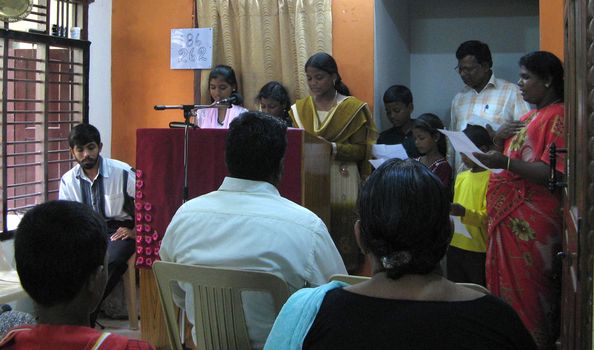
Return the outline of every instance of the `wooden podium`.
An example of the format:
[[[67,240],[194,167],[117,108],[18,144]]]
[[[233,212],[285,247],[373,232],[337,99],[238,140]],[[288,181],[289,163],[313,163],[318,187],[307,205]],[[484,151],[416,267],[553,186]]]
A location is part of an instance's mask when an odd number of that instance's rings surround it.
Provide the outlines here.
[[[161,240],[172,217],[183,201],[183,161],[184,129],[137,129],[137,183],[136,204],[137,254],[136,266],[140,268],[141,324],[141,334],[143,339],[148,341],[158,348],[168,348],[169,344],[165,331],[165,325],[154,277],[150,269],[153,262],[157,259]],[[287,131],[288,144],[284,161],[284,174],[278,189],[281,195],[312,210],[329,226],[330,220],[330,180],[329,175],[331,150],[329,144],[307,133],[303,129],[291,129]],[[226,129],[191,129],[188,134],[188,190],[190,199],[218,189],[227,173],[224,156]]]

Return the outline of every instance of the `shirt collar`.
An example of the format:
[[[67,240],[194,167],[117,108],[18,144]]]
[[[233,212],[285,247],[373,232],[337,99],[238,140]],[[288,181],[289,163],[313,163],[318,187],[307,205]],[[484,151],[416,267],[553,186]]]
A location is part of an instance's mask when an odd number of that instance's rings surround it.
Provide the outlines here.
[[[261,181],[256,181],[243,179],[232,177],[225,177],[222,184],[219,188],[219,191],[245,192],[256,193],[265,193],[280,196],[278,189],[273,185],[267,182]]]
[[[467,91],[471,91],[471,90],[478,94],[479,94],[487,89],[491,87],[496,88],[497,88],[497,81],[493,72],[492,72],[489,80],[485,86],[481,91],[477,93],[476,90],[471,87],[467,85],[465,85],[465,90]]]
[[[492,72],[489,80],[485,87],[486,88],[490,86],[497,88],[496,79],[494,73]]]

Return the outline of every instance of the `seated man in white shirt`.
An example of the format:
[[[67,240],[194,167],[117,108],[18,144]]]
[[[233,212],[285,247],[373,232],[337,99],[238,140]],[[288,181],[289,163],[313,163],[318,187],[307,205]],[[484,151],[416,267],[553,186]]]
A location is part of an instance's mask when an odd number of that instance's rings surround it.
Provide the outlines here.
[[[347,273],[344,264],[322,220],[309,210],[281,196],[277,189],[283,170],[283,160],[287,143],[286,126],[282,121],[260,112],[245,112],[231,122],[227,136],[225,158],[230,177],[226,177],[218,190],[188,201],[177,211],[168,227],[161,244],[160,255],[162,260],[176,263],[205,265],[261,271],[273,273],[284,279],[292,292],[306,286],[316,286],[325,283],[332,274]],[[248,331],[253,348],[262,348],[274,321],[272,299],[267,295],[251,295],[245,309]],[[191,293],[186,293],[187,288],[182,285],[177,294],[180,306],[186,310],[190,322],[194,323],[194,313]]]
[[[104,298],[109,295],[127,269],[127,262],[134,252],[136,232],[133,228],[134,222],[135,171],[128,164],[101,156],[102,144],[99,131],[91,124],[79,124],[72,129],[68,137],[71,154],[78,164],[62,176],[59,189],[59,199],[79,202],[88,205],[104,219],[108,228],[108,262],[109,278],[105,292]],[[94,326],[99,307],[91,315],[91,326]]]

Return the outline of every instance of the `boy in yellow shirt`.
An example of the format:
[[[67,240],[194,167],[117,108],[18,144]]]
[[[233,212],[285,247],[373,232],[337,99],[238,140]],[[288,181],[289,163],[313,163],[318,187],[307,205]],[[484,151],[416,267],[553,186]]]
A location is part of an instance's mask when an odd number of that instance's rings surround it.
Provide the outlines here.
[[[451,209],[451,215],[459,216],[471,237],[469,238],[461,233],[455,231],[447,253],[447,277],[452,281],[486,285],[485,276],[486,243],[487,225],[486,200],[486,193],[490,176],[490,172],[476,164],[462,153],[461,159],[469,170],[458,173],[455,183],[453,203]],[[469,125],[463,131],[474,144],[484,152],[488,151],[493,145],[488,132],[484,127],[476,125]]]

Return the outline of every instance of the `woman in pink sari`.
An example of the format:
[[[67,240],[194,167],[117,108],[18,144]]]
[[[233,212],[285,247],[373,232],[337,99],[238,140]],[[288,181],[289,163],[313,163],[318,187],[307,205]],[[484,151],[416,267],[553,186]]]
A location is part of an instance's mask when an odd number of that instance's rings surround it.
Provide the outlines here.
[[[525,55],[520,60],[520,79],[518,83],[524,100],[537,107],[522,117],[520,121],[507,123],[498,131],[494,141],[501,146],[502,152],[492,151],[484,155],[475,154],[479,160],[489,167],[505,169],[505,171],[491,176],[487,194],[487,209],[489,218],[486,268],[487,286],[493,294],[497,295],[513,306],[541,349],[553,348],[558,329],[555,315],[559,303],[553,285],[553,257],[560,247],[562,224],[560,212],[560,196],[558,191],[551,193],[547,187],[549,172],[549,146],[554,143],[558,147],[564,147],[563,65],[552,53],[539,51]],[[564,159],[559,156],[556,166],[557,173],[564,173]]]

